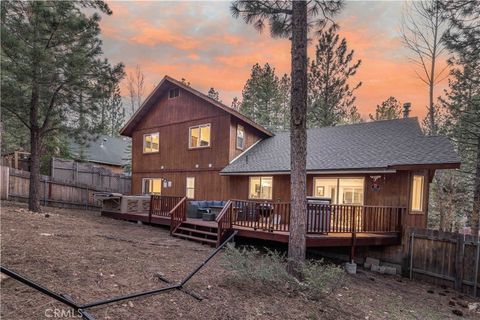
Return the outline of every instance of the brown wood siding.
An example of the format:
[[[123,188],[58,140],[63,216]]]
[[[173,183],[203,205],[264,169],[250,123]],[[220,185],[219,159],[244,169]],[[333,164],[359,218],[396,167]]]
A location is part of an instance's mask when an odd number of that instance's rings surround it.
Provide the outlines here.
[[[229,159],[232,160],[243,152],[255,143],[264,137],[264,135],[261,135],[258,131],[242,121],[239,120],[234,117],[231,117],[230,136],[230,146]],[[237,127],[238,123],[244,127],[245,135],[245,145],[243,150],[237,149],[236,145]]]
[[[426,170],[415,172],[415,174],[422,174],[425,176],[424,201],[424,214],[414,214],[410,213],[411,189],[411,180],[414,173],[410,171],[400,171],[396,173],[392,173],[384,174],[380,180],[380,188],[377,192],[372,190],[372,180],[369,174],[355,175],[307,175],[307,196],[313,195],[313,182],[315,177],[361,177],[365,179],[364,192],[364,205],[407,207],[409,211],[405,217],[404,225],[408,226],[425,227],[427,221],[428,195],[429,191],[428,174]],[[290,201],[290,180],[289,175],[273,175],[273,201]],[[249,176],[232,176],[230,181],[231,187],[231,198],[240,199],[248,199]]]

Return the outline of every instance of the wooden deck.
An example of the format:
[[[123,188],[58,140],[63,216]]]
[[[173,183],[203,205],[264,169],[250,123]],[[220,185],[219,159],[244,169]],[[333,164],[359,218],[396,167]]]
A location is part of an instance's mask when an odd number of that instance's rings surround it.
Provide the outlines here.
[[[324,234],[307,234],[306,239],[307,243],[307,247],[321,247],[348,246],[352,246],[352,233],[348,232],[331,232]],[[248,227],[233,225],[232,229],[237,230],[240,237],[251,238],[255,239],[273,241],[283,243],[288,243],[289,231],[270,231],[267,229],[253,229]],[[370,246],[395,245],[400,244],[400,234],[395,232],[387,233],[356,233],[355,246]],[[107,212],[102,212],[102,215],[111,218],[121,220],[148,223],[155,225],[159,225],[170,226],[171,219],[166,216],[160,216],[152,215],[149,221],[149,214],[126,214]],[[215,229],[219,227],[217,221],[205,221],[198,219],[186,218],[185,224]]]

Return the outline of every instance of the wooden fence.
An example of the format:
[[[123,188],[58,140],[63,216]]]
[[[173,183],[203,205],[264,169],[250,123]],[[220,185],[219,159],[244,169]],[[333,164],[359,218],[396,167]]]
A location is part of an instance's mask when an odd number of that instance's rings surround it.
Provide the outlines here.
[[[456,290],[478,295],[480,284],[479,256],[480,252],[479,238],[474,236],[428,229],[419,229],[413,228],[407,230],[409,242],[409,266],[411,278],[420,278],[438,284],[452,285]],[[473,285],[476,284],[477,290]]]
[[[72,207],[88,209],[95,209],[100,208],[101,203],[94,199],[94,193],[109,191],[83,184],[69,182],[59,181],[49,176],[41,175],[40,180],[41,182],[39,191],[42,205],[48,205],[64,207]],[[29,194],[29,184],[30,172],[18,170],[17,169],[0,166],[0,176],[2,180],[0,186],[0,194],[2,200],[27,201]]]
[[[51,171],[51,177],[58,181],[62,181],[70,183],[78,183],[117,193],[129,194],[131,189],[131,177],[118,173],[113,173],[110,169],[103,166],[99,166],[88,163],[83,163],[72,160],[57,158],[52,158]]]

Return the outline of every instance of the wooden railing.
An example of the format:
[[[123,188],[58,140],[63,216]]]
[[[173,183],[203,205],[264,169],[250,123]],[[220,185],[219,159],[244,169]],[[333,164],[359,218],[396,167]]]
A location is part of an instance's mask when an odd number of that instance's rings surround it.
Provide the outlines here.
[[[229,236],[232,231],[232,223],[234,216],[234,210],[233,201],[229,200],[215,219],[218,225],[217,234],[217,247]]]
[[[167,196],[155,195],[151,195],[150,204],[150,216],[154,215],[157,216],[170,217],[170,211],[178,204],[182,197],[176,196]]]
[[[178,227],[186,220],[186,216],[187,198],[183,197],[170,211],[169,213],[171,221],[170,226],[170,232],[171,234],[175,232]]]
[[[374,206],[348,205],[308,204],[307,227],[307,233],[317,234],[320,233],[380,233],[401,232],[402,221],[402,217],[406,212],[406,208],[402,207]],[[232,200],[233,205],[232,212],[232,225],[258,230],[271,231],[281,231],[288,232],[290,219],[290,203],[286,202],[277,202],[279,203],[238,200]]]

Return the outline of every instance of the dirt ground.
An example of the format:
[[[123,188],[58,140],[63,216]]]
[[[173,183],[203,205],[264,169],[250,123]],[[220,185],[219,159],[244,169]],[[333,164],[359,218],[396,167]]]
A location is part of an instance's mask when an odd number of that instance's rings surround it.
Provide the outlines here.
[[[179,281],[186,275],[211,252],[212,248],[192,242],[170,237],[167,229],[114,220],[100,216],[99,212],[66,209],[44,208],[44,214],[31,214],[24,205],[4,202],[1,209],[1,263],[59,293],[67,293],[77,302],[84,303],[99,299],[165,286],[154,274],[159,273],[174,281]],[[312,301],[301,295],[290,296],[263,288],[232,285],[230,273],[221,266],[222,252],[188,283],[187,287],[205,299],[200,302],[178,290],[90,309],[92,315],[97,319],[459,319],[480,319],[480,314],[468,310],[468,304],[475,301],[451,290],[396,277],[377,275],[363,270],[354,276],[348,276],[344,287],[318,301]],[[1,319],[52,319],[56,310],[68,310],[64,305],[10,278],[2,276],[1,285]],[[453,310],[464,315],[454,315]]]

